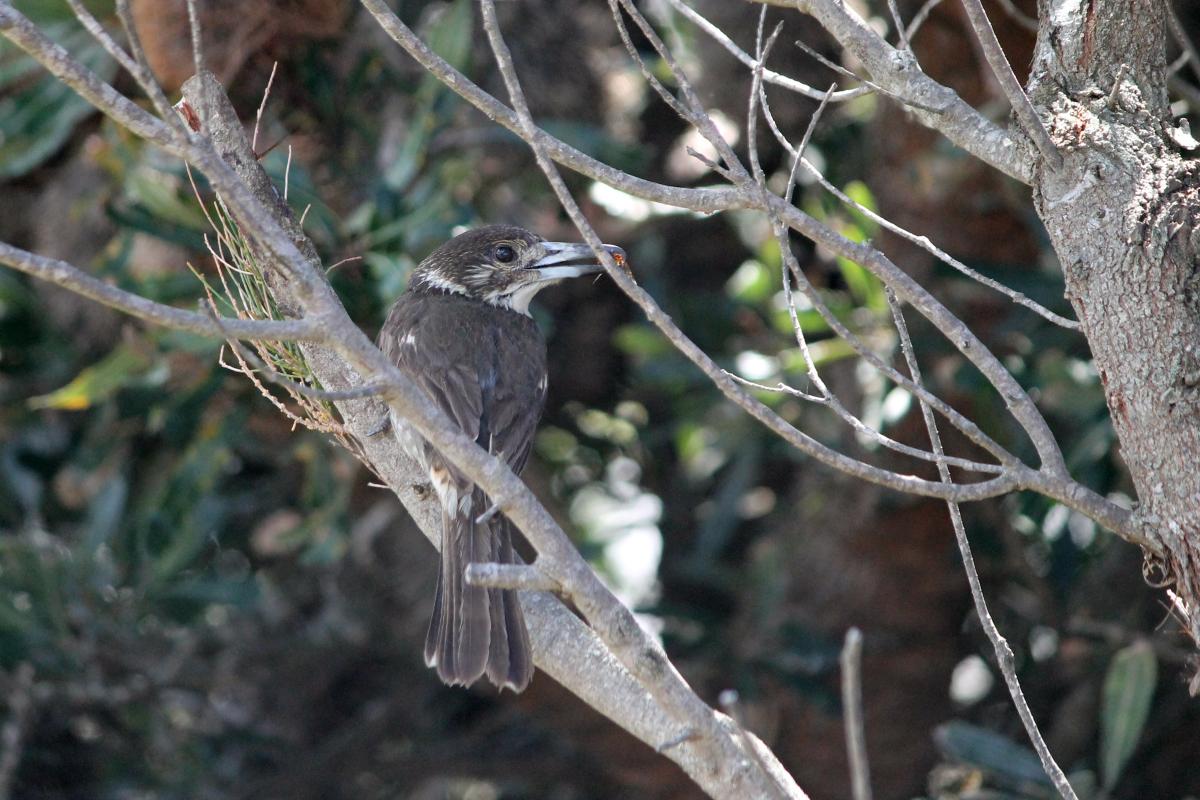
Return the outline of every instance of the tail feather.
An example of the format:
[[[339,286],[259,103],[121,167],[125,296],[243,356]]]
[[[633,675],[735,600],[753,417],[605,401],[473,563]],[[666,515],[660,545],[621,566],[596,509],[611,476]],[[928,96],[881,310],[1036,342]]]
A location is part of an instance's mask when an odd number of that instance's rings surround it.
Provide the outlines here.
[[[491,625],[489,611],[488,590],[470,585],[465,581],[464,571],[467,564],[486,559],[486,526],[476,525],[469,506],[452,512],[443,511],[443,545],[437,597],[426,640],[425,655],[427,664],[436,667],[440,678],[450,685],[470,685],[484,673],[488,655]]]
[[[532,677],[533,665],[530,641],[517,592],[512,590],[492,590],[493,616],[493,645],[489,658],[487,672],[489,678],[496,686],[509,688],[516,692],[521,692],[527,687]],[[496,549],[495,561],[499,563],[517,563],[512,544],[512,525],[506,517],[497,516],[492,524],[492,540]]]
[[[481,524],[475,521],[488,509],[489,502],[481,490],[473,489],[470,503],[443,514],[442,566],[425,646],[425,662],[436,669],[440,678],[450,685],[469,685],[485,674],[496,686],[522,691],[532,678],[533,665],[528,634],[516,593],[510,590],[488,589],[468,585],[463,573],[468,564],[490,562],[515,563],[510,522],[501,516]]]

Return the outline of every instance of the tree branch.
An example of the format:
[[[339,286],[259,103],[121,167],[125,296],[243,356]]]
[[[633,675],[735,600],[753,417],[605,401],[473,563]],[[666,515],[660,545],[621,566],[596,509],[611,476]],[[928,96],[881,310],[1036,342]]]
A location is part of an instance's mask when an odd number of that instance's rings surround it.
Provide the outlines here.
[[[641,198],[703,213],[711,213],[741,206],[743,201],[737,190],[727,187],[699,188],[685,188],[663,185],[632,176],[588,156],[537,128],[533,137],[552,159],[586,176]],[[430,73],[493,121],[524,139],[518,117],[512,110],[481,89],[468,78],[430,50],[391,10],[383,0],[360,0],[361,4],[373,15],[385,33]]]
[[[798,798],[806,796],[771,755],[772,768],[765,768],[755,750],[746,751],[742,744],[744,738],[729,730],[729,720],[722,720],[693,693],[654,641],[634,624],[637,635],[606,638],[621,661],[671,715],[682,724],[696,727],[696,736],[714,756],[712,781],[700,784],[715,797],[768,797]],[[536,129],[512,62],[511,55],[500,31],[492,0],[481,0],[484,26],[501,74],[519,118],[525,139],[530,142],[536,159],[563,206],[596,254],[600,256],[610,276],[623,273],[616,265],[582,215],[553,164],[536,141]],[[556,552],[543,550],[536,541],[540,562],[545,560],[544,573],[561,583],[593,627],[600,629],[615,623],[624,625],[623,618],[631,615],[623,606],[606,603],[612,595],[598,596],[578,591],[599,579],[589,570],[585,580],[573,581],[559,579]],[[684,83],[682,88],[689,104],[694,107],[694,97]],[[748,757],[759,766],[759,770],[749,770],[744,766]]]
[[[701,29],[744,65],[754,69],[755,59],[742,49],[723,31],[681,0],[668,0],[669,4],[679,13]],[[764,69],[762,73],[764,82],[773,84],[816,100],[823,100],[828,94],[823,91],[771,70]],[[872,91],[871,87],[864,86],[836,92],[829,96],[829,102],[841,102],[861,96]]]
[[[1007,642],[999,631],[990,613],[974,561],[959,507],[956,503],[950,502],[948,508],[977,615],[990,642],[1011,697],[1044,770],[1064,800],[1077,800],[1075,793],[1061,768],[1054,759],[1035,721],[1016,674],[1014,656]],[[890,290],[887,295],[906,364],[914,381],[922,383],[921,374],[901,308]],[[920,407],[933,451],[939,455],[943,453],[943,447],[934,416],[926,403],[921,400]],[[949,470],[945,462],[939,462],[938,471],[942,482],[952,482]]]
[[[609,275],[645,312],[649,321],[661,330],[689,360],[698,365],[726,396],[802,452],[846,473],[896,490],[962,502],[1001,495],[1019,487],[1038,491],[1090,516],[1129,541],[1157,552],[1161,551],[1132,520],[1131,513],[1068,478],[1056,443],[1032,401],[992,354],[988,354],[966,326],[891,262],[868,246],[852,243],[772,195],[729,188],[682,191],[704,191],[708,201],[721,196],[729,205],[705,206],[709,210],[756,208],[780,215],[787,225],[841,255],[880,270],[876,275],[896,287],[900,296],[923,313],[930,311],[955,345],[973,362],[988,364],[983,374],[995,383],[1010,410],[1019,406],[1018,419],[1031,435],[1049,471],[1017,465],[1011,473],[989,481],[951,486],[881,470],[837,453],[795,429],[747,393],[674,326],[649,295],[618,270]],[[435,55],[379,0],[360,0],[394,39],[445,84],[478,107],[508,110]],[[541,145],[549,140],[546,155],[589,176],[634,195],[670,203],[675,189],[654,184],[649,193],[645,182],[609,167],[596,171],[594,164],[571,157],[562,144],[538,130],[530,143]],[[978,431],[977,427],[901,375],[897,383],[927,398],[939,410],[944,409]],[[521,136],[519,120],[496,120]],[[680,197],[676,207],[695,209],[688,196]]]
[[[314,341],[324,338],[324,333],[318,320],[306,319],[280,321],[222,318],[161,304],[103,282],[66,262],[33,254],[0,241],[0,262],[14,269],[145,321],[172,329],[219,338],[235,337],[239,339],[278,341]]]
[[[1016,77],[1008,60],[1003,51],[980,0],[962,0],[964,9],[983,51],[985,58],[1025,132],[1031,139],[1048,166],[1054,171],[1062,167],[1062,158]]]
[[[906,102],[913,117],[924,126],[939,132],[954,144],[995,168],[1026,184],[1033,180],[1033,161],[1011,133],[985,118],[948,87],[936,82],[922,71],[911,53],[892,47],[861,18],[851,5],[840,0],[752,0],[795,9],[814,17],[845,49],[867,69],[874,82]]]
[[[864,716],[862,702],[861,666],[863,639],[861,632],[853,627],[847,631],[840,656],[841,676],[841,692],[843,711],[843,722],[851,775],[852,792],[854,800],[872,800],[872,795],[866,746]]]

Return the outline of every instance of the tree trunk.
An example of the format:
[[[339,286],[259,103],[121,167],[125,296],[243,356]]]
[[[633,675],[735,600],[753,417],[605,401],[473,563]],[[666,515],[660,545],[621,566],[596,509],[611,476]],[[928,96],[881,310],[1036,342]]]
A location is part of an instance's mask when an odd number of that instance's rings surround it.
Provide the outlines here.
[[[1150,538],[1162,544],[1164,572],[1174,581],[1189,632],[1200,643],[1200,402],[1200,278],[1196,277],[1199,165],[1182,157],[1191,138],[1174,127],[1166,94],[1165,13],[1162,3],[1151,0],[1042,0],[1042,19],[1029,90],[1065,160],[1056,173],[1044,166],[1035,183],[1035,201],[1062,263],[1067,294],[1080,319],[1098,369],[1121,450],[1139,496],[1138,516]]]

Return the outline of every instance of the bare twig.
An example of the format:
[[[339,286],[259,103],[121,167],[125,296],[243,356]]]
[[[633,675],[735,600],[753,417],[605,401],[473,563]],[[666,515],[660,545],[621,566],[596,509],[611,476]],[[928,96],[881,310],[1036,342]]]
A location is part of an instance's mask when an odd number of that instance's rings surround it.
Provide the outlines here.
[[[1180,20],[1171,0],[1164,2],[1167,16],[1167,23],[1173,38],[1186,56],[1192,72],[1196,78],[1200,80],[1200,54],[1195,45],[1188,36]]]
[[[958,505],[949,501],[948,508],[975,607],[976,612],[993,649],[1010,695],[1045,771],[1064,800],[1077,800],[1074,791],[1062,770],[1052,756],[1037,725],[1017,678],[1013,653],[1007,642],[999,631],[988,609]],[[887,294],[906,363],[914,382],[922,383],[921,374],[900,305],[889,289]],[[933,451],[939,454],[944,453],[935,418],[927,405],[921,400],[921,410]],[[947,464],[939,461],[938,470],[941,480],[948,483],[952,481]]]
[[[747,143],[751,172],[757,185],[765,186],[765,177],[759,160],[757,142],[758,99],[765,94],[762,85],[765,62],[782,28],[782,22],[777,23],[767,41],[763,42],[763,32],[767,9],[765,5],[760,11],[756,32],[756,52],[747,118]],[[826,104],[823,100],[821,108]]]
[[[158,303],[98,280],[69,263],[27,252],[0,241],[0,262],[12,268],[148,322],[177,330],[221,338],[232,337],[251,340],[318,340],[324,336],[319,323],[308,319],[280,321],[223,318],[218,321],[206,315]]]
[[[904,97],[870,80],[859,75],[837,63],[832,61],[802,41],[798,40],[794,43],[804,52],[818,62],[835,72],[856,81],[863,83],[882,95],[889,97],[902,105],[932,114],[939,114],[941,109],[927,105],[917,100]]]
[[[855,10],[856,5],[840,0],[753,0],[795,8],[815,18],[867,71],[875,83],[904,100],[916,120],[923,125],[939,132],[949,140],[986,163],[1025,183],[1032,181],[1032,159],[1012,134],[989,120],[968,104],[953,90],[933,80],[921,70],[912,54],[889,45]]]
[[[896,452],[925,461],[932,462],[936,460],[936,456],[929,452],[899,442],[868,426],[846,409],[831,392],[829,397],[811,395],[781,382],[774,386],[769,386],[749,380],[731,373],[726,373],[740,384],[761,391],[786,394],[815,404],[829,407],[857,433],[872,441]],[[1006,467],[996,464],[988,464],[950,456],[946,456],[947,464],[971,472],[995,474],[1005,474]]]
[[[963,321],[950,311],[914,279],[869,244],[852,242],[834,231],[826,224],[808,215],[773,195],[763,192],[760,198],[762,204],[789,227],[820,243],[825,244],[839,254],[861,265],[915,308],[952,342],[959,351],[978,368],[1003,398],[1009,410],[1025,430],[1037,450],[1045,469],[1058,476],[1066,476],[1066,468],[1061,451],[1046,421],[1028,394],[997,358],[978,338]]]
[[[934,454],[902,444],[869,427],[847,409],[823,381],[812,357],[797,313],[789,277],[789,266],[795,262],[788,247],[788,257],[784,261],[782,276],[784,298],[797,344],[804,360],[808,377],[821,394],[820,398],[811,398],[826,405],[858,433],[892,450],[923,460],[934,461]],[[783,146],[794,155],[784,199],[790,200],[795,181],[795,172],[826,104],[823,100],[811,118],[799,145],[795,148],[782,139]],[[771,114],[769,104],[756,70],[756,79],[752,85],[748,127],[752,142],[757,118],[757,100],[761,102],[763,111],[776,135],[780,135]],[[999,465],[986,465],[959,459],[959,465],[968,470],[1004,474],[1005,468]],[[810,285],[806,294],[824,317],[830,319],[835,317]],[[756,148],[751,147],[750,158],[756,182],[765,191],[765,178],[757,163]],[[764,14],[760,16],[756,49],[761,64],[774,37],[763,47],[761,37]],[[776,230],[781,248],[787,248],[786,235],[777,223]],[[847,341],[861,353],[868,352],[855,337],[848,337]],[[806,400],[811,397],[781,384],[786,390]],[[1000,460],[1006,459],[1011,463],[1014,459],[1004,452]],[[826,95],[827,99],[833,91],[832,85]]]
[[[682,118],[688,121],[715,149],[732,175],[729,179],[736,183],[751,180],[731,146],[718,129],[704,107],[686,74],[680,67],[673,55],[632,0],[609,0],[614,19],[620,29],[625,31],[618,9],[618,5],[627,13],[667,66],[678,87],[686,109],[681,109],[676,105],[672,106]],[[649,80],[653,77],[629,40],[627,33],[623,33],[623,39]]]
[[[824,110],[827,106],[827,102],[820,103],[812,115],[799,144],[793,148],[782,135],[775,122],[765,91],[760,91],[760,101],[762,105],[764,116],[777,139],[784,143],[785,148],[792,156],[792,163],[790,169],[786,188],[783,194],[784,201],[791,204],[797,178],[798,170],[813,134]],[[827,92],[827,97],[833,93],[837,83],[832,83]]]
[[[925,236],[913,233],[855,201],[828,181],[822,173],[809,161],[801,156],[813,129],[810,125],[800,145],[794,148],[779,129],[764,92],[760,91],[760,100],[765,118],[777,141],[793,157],[793,167],[785,200],[790,198],[790,192],[795,180],[796,169],[800,164],[828,191],[841,201],[886,229],[920,247],[972,279],[1007,296],[1014,302],[1031,310],[1053,323],[1072,330],[1080,330],[1080,325],[1077,321],[1066,318],[1050,310],[1023,294],[974,270],[936,246]],[[824,106],[818,108],[814,121]]]
[[[280,373],[266,363],[256,355],[240,345],[235,339],[229,338],[227,343],[241,363],[237,369],[227,364],[227,368],[253,376],[282,387],[289,391],[307,398],[332,402],[362,399],[379,396],[384,390],[383,385],[369,384],[351,389],[336,391],[325,390],[299,382]]]
[[[843,719],[851,778],[853,800],[871,800],[872,796],[865,736],[865,728],[862,695],[861,661],[862,657],[862,635],[858,628],[851,627],[846,634],[840,657]]]
[[[897,6],[895,0],[887,0],[888,9],[894,23],[900,48],[911,53],[912,48],[908,39],[906,29]]]
[[[1175,77],[1180,70],[1189,62],[1190,58],[1188,53],[1185,51],[1179,54],[1167,67],[1166,73],[1169,78]]]
[[[840,201],[887,230],[916,245],[971,279],[1006,296],[1015,303],[1029,309],[1048,321],[1065,329],[1078,331],[1082,328],[1079,322],[1059,315],[1022,293],[986,276],[957,259],[934,244],[927,236],[915,234],[859,203],[832,184],[825,177],[811,162],[806,159],[802,162],[806,169],[823,187]]]
[[[926,0],[918,10],[909,24],[905,32],[905,37],[909,41],[911,50],[911,42],[927,20],[929,16],[936,7],[941,4],[942,0]]]
[[[1039,29],[1039,24],[1037,19],[1030,16],[1017,7],[1013,0],[997,0],[1006,14],[1014,21],[1026,30],[1036,34]]]
[[[1062,165],[1062,157],[1037,115],[1036,111],[1017,79],[1008,60],[1003,51],[980,0],[962,0],[964,9],[983,51],[984,56],[1025,132],[1033,142],[1047,165],[1054,171]]]
[[[278,65],[278,61],[274,61],[268,81],[264,89],[261,101],[256,113],[255,122],[251,143],[251,148],[257,155],[257,141],[262,117],[269,98],[270,93],[276,73]]]
[[[528,591],[562,592],[562,586],[547,575],[536,565],[497,563],[472,563],[466,566],[465,578],[470,585],[484,587]]]
[[[719,28],[681,0],[666,0],[676,11],[696,25],[747,67],[753,68],[755,59],[742,49]],[[823,99],[825,92],[771,70],[763,70],[763,80],[767,83],[773,84],[813,99]],[[837,92],[830,98],[830,102],[840,102],[852,99],[869,92],[870,88],[865,86]]]
[[[771,767],[757,770],[733,769],[733,764],[745,763],[745,748],[694,694],[661,653],[658,643],[641,632],[634,623],[639,635],[610,639],[613,651],[668,712],[683,724],[692,723],[705,747],[716,757],[715,768],[721,773],[733,797],[756,796],[803,797],[803,792],[772,757]],[[536,129],[496,18],[492,0],[482,0],[482,12],[485,29],[500,72],[520,120],[527,141],[534,138]],[[560,582],[593,625],[608,625],[612,616],[632,616],[623,606],[609,607],[596,601],[587,589],[599,579],[585,566],[586,575],[557,575],[556,553],[545,551],[535,543],[548,575]],[[598,237],[587,223],[546,153],[534,143],[532,148],[539,166],[545,174],[563,207],[602,261],[608,274],[625,276],[602,246]],[[690,105],[694,105],[685,81],[679,84]]]
[[[137,76],[139,67],[129,54],[110,36],[100,23],[83,4],[80,0],[67,0],[72,12],[84,27],[118,63],[132,76]]]
[[[126,35],[132,55],[137,66],[132,75],[149,98],[161,118],[177,132],[183,131],[183,124],[165,95],[161,86],[154,75],[137,31],[136,26],[128,0],[116,0],[116,11]]]
[[[189,27],[191,38],[194,72],[198,74],[204,70],[205,64],[202,40],[202,30],[197,5],[197,0],[187,0]]]

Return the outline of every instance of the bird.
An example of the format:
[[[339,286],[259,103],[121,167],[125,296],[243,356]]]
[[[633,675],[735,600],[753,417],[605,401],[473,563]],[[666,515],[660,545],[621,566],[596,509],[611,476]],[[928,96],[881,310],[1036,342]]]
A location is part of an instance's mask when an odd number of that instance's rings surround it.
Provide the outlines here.
[[[542,289],[566,279],[603,271],[594,251],[586,244],[549,241],[523,228],[510,225],[489,225],[464,232],[438,247],[412,270],[407,287],[390,308],[377,339],[382,352],[468,436],[519,474],[524,469],[545,403],[548,379],[545,341],[529,312],[530,301]],[[494,507],[486,494],[439,453],[409,424],[390,412],[387,423],[402,448],[425,472],[442,508],[441,564],[423,659],[445,684],[469,686],[485,675],[494,686],[520,692],[529,685],[534,670],[529,635],[515,590],[478,587],[468,584],[463,573],[469,563],[518,563],[514,548],[514,524]],[[613,245],[602,245],[620,266],[626,267],[624,250]]]

